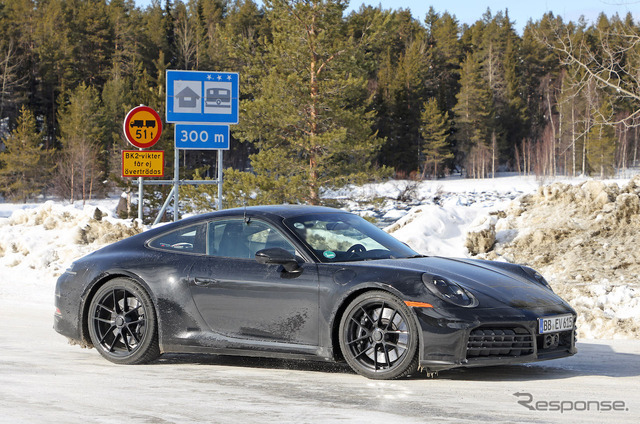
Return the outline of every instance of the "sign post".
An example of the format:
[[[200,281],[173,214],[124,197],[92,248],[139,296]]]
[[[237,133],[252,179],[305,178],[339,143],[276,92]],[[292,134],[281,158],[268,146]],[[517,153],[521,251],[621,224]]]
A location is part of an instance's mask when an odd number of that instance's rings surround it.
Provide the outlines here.
[[[223,150],[229,150],[229,125],[239,123],[239,73],[167,70],[166,105],[166,122],[175,124],[175,171],[172,192],[175,206],[174,221],[177,217],[179,194],[179,150],[196,150],[209,149],[218,151],[218,173],[217,180],[191,181],[190,184],[218,184],[217,208],[222,210],[223,166]],[[169,198],[160,213],[163,213]]]
[[[127,140],[134,146],[139,148],[139,151],[122,151],[122,177],[138,177],[138,219],[142,220],[143,210],[143,177],[160,177],[164,176],[164,151],[143,151],[143,149],[151,147],[156,144],[160,137],[162,132],[162,122],[157,112],[153,108],[141,105],[132,109],[126,116],[123,125],[123,132]]]

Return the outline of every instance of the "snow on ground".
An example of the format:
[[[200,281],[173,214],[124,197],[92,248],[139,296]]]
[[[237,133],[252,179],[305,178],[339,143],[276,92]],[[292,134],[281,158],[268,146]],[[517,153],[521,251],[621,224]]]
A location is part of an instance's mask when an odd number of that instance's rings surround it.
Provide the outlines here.
[[[91,252],[107,244],[140,232],[140,226],[135,222],[121,220],[113,217],[116,201],[105,200],[84,206],[80,204],[70,205],[48,201],[39,205],[30,204],[23,208],[8,204],[0,204],[0,216],[12,212],[8,218],[0,218],[0,298],[30,303],[43,303],[52,304],[54,284],[57,278],[74,260]]]
[[[467,246],[476,246],[492,234],[498,241],[496,251],[525,234],[531,234],[530,228],[538,221],[549,221],[552,215],[563,215],[555,209],[546,214],[528,218],[526,212],[507,220],[509,210],[518,210],[527,195],[560,196],[559,192],[584,183],[585,179],[566,180],[550,189],[542,187],[552,181],[542,181],[532,177],[507,176],[493,179],[475,180],[452,178],[434,181],[391,181],[324,192],[323,197],[341,203],[344,208],[373,219],[393,235],[423,254],[458,257],[473,256]],[[142,229],[133,221],[114,218],[117,198],[91,203],[87,206],[48,202],[41,204],[0,204],[0,299],[48,305],[52,305],[55,280],[73,260],[116,240],[138,232]],[[573,254],[576,260],[553,266],[535,261],[564,246],[558,243],[546,243],[546,252],[524,256],[513,253],[493,254],[492,258],[532,264],[545,274],[553,287],[580,312],[579,333],[582,338],[640,338],[640,283],[634,267],[620,266],[613,272],[615,278],[606,276],[606,265],[611,261],[610,257],[589,256],[590,269],[601,267],[604,271],[589,277],[588,272],[575,273],[576,279],[567,280],[568,271],[586,268],[580,263],[581,253]],[[585,221],[593,225],[607,220],[596,215]],[[610,251],[613,244],[610,240],[608,245],[600,244],[600,252]],[[640,261],[631,255],[632,266],[640,267]],[[621,188],[629,179],[613,181]],[[575,232],[582,226],[586,228],[588,224],[582,223],[571,228]],[[637,244],[618,242],[615,247],[626,244],[635,249]],[[488,252],[495,245],[492,240],[483,251]],[[535,204],[545,206],[545,201],[531,201]],[[569,244],[564,257],[572,254]],[[521,246],[520,252],[530,252]],[[633,237],[633,227],[628,237]],[[469,244],[475,234],[477,239]],[[536,244],[532,238],[528,244]]]
[[[13,204],[9,204],[3,203],[5,204],[0,204],[0,218],[7,218],[11,216],[14,211],[21,210],[26,210],[36,208],[41,204],[35,203]]]

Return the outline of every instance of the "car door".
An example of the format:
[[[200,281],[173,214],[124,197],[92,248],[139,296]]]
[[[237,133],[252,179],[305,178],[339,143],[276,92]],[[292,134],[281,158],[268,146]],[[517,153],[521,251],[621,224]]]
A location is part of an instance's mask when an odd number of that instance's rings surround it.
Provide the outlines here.
[[[258,220],[224,219],[209,222],[207,233],[207,255],[196,257],[189,273],[189,283],[194,301],[201,315],[213,332],[232,338],[247,340],[300,344],[318,346],[318,283],[317,266],[313,263],[301,261],[301,273],[287,273],[281,265],[261,264],[256,261],[254,255],[259,250],[272,247],[280,247],[295,254],[296,250],[293,244],[272,225]]]

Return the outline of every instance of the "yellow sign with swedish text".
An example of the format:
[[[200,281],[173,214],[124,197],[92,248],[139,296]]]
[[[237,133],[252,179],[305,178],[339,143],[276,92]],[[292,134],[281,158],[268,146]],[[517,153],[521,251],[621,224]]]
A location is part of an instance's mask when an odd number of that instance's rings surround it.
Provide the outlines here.
[[[164,177],[164,151],[153,150],[153,151],[129,150],[122,151],[122,177]]]

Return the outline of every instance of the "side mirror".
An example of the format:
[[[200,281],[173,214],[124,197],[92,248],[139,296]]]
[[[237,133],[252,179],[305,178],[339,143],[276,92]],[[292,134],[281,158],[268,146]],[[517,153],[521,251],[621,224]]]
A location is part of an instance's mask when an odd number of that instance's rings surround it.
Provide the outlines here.
[[[261,264],[277,264],[282,265],[287,272],[293,272],[298,271],[300,267],[294,255],[281,248],[276,247],[259,250],[255,255],[256,261]]]

